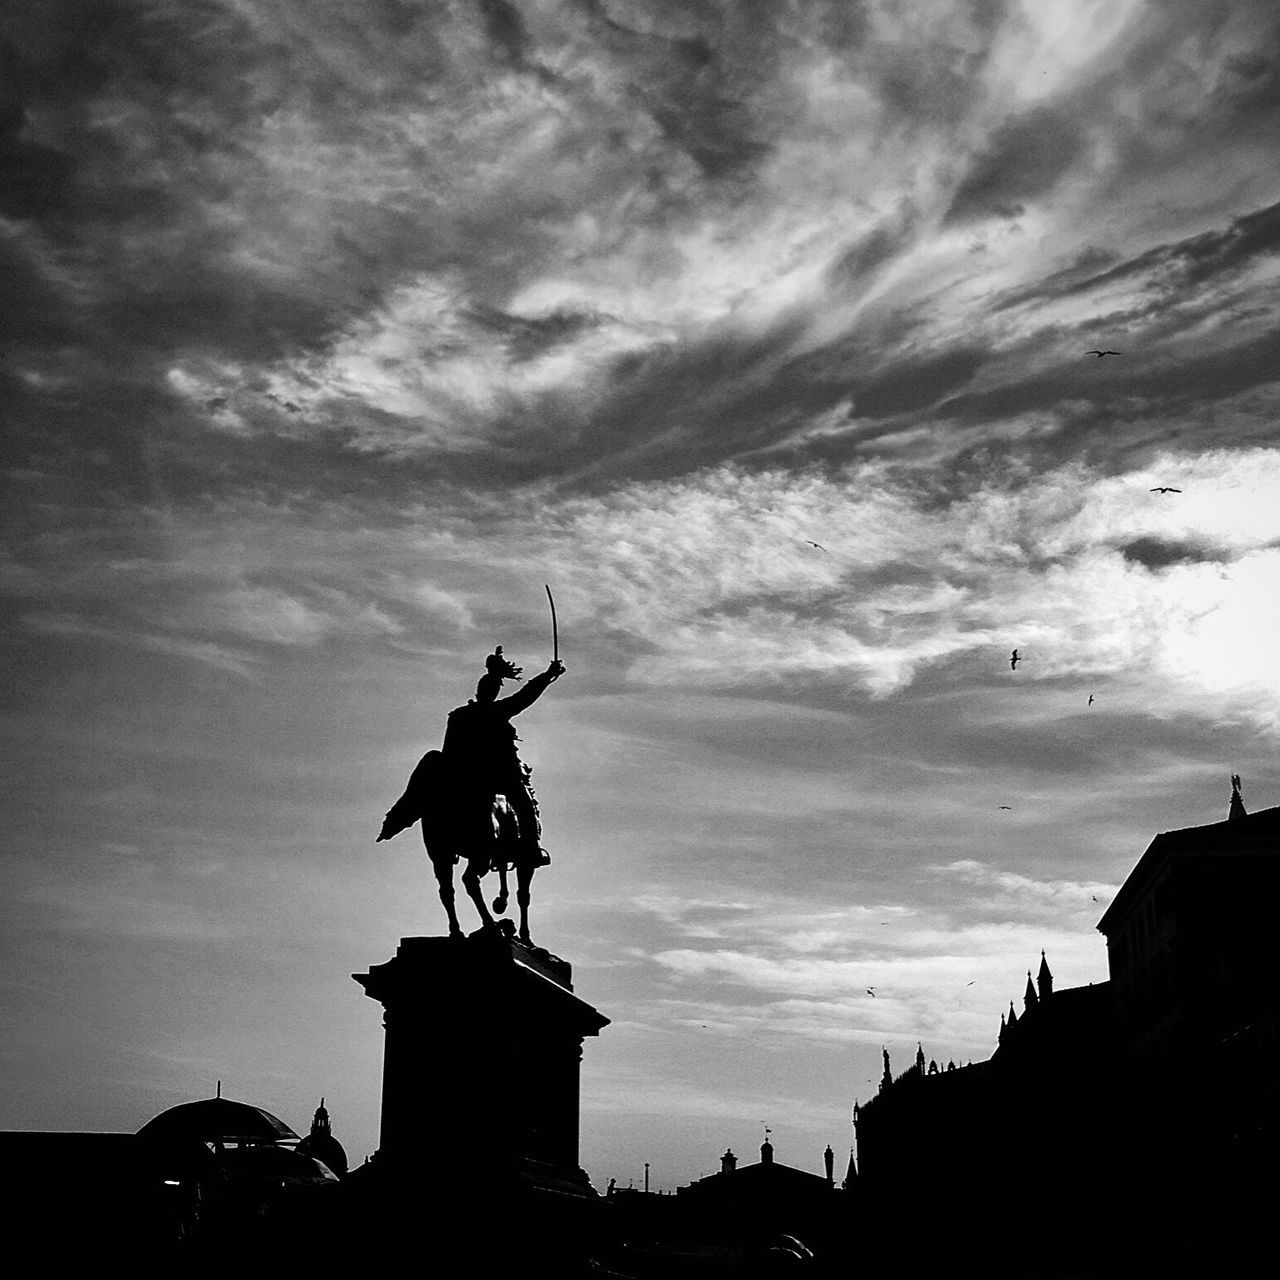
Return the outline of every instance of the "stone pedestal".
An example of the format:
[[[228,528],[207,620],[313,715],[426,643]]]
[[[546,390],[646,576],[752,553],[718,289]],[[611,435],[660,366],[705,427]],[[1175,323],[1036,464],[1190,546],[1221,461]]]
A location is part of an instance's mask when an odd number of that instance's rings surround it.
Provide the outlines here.
[[[373,1163],[397,1183],[444,1194],[533,1199],[596,1198],[578,1160],[579,1081],[583,1039],[597,1034],[610,1021],[573,993],[570,964],[539,949],[528,947],[496,930],[485,930],[466,938],[405,937],[391,960],[352,977],[384,1008],[385,1039],[380,1144]]]

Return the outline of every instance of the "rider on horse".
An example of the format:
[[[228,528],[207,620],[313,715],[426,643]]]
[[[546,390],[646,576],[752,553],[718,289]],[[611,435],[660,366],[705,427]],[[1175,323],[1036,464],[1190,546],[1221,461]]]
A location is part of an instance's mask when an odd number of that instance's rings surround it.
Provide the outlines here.
[[[495,795],[503,795],[515,814],[521,832],[515,860],[535,867],[551,861],[539,845],[540,828],[537,807],[528,779],[530,769],[519,760],[513,717],[530,706],[565,669],[557,659],[508,698],[498,698],[504,679],[520,680],[522,670],[503,657],[501,645],[486,660],[486,672],[477,685],[475,698],[449,714],[443,744],[444,765],[454,789],[452,801],[467,825],[487,819]]]
[[[429,751],[415,767],[404,792],[386,815],[377,841],[387,840],[421,820],[423,839],[437,879],[452,935],[462,936],[454,907],[453,868],[460,859],[468,863],[461,879],[485,926],[494,925],[479,888],[482,875],[496,869],[503,885],[493,907],[500,915],[507,906],[507,870],[515,867],[521,918],[519,936],[528,943],[529,884],[536,869],[551,862],[540,846],[539,810],[528,781],[530,769],[519,760],[512,718],[533,703],[566,669],[557,659],[514,694],[502,700],[497,697],[504,679],[520,679],[521,671],[502,656],[501,645],[486,660],[486,673],[478,682],[475,699],[449,714],[442,750]]]

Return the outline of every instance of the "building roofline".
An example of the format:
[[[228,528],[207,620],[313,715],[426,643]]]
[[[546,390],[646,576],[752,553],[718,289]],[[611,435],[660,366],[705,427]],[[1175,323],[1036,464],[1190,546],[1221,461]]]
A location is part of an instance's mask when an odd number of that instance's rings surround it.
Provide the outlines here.
[[[1161,832],[1153,838],[1094,928],[1106,936],[1113,929],[1160,867],[1175,855],[1189,853],[1235,853],[1252,851],[1252,847],[1270,843],[1280,849],[1280,805],[1234,819],[1229,818],[1213,823]]]

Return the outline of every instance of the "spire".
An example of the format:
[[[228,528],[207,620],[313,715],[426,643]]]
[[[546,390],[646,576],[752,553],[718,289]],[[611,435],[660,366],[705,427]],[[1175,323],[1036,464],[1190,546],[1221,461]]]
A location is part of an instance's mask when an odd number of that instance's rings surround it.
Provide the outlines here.
[[[1014,1007],[1013,1003],[1011,1000],[1009,1009],[1009,1013],[1007,1021],[1007,1025],[1010,1029],[1017,1023],[1018,1019]]]
[[[1038,999],[1033,982],[1030,970],[1027,970],[1027,983],[1024,995],[1024,1010],[1028,1012],[1038,1003]]]
[[[1001,1014],[1000,1026],[998,1034],[998,1041],[1002,1042],[1005,1036],[1007,1030],[1006,1021],[1004,1014]]]
[[[828,1143],[823,1155],[826,1180],[829,1185],[834,1185],[834,1152]]]
[[[888,1050],[882,1046],[883,1066],[883,1073],[880,1086],[882,1090],[888,1087],[893,1083],[893,1079],[890,1066],[890,1060]]]
[[[1232,792],[1229,809],[1228,820],[1234,820],[1246,817],[1247,813],[1243,804],[1241,796],[1241,780],[1239,775],[1231,774]]]
[[[921,1043],[918,1043],[918,1047],[915,1064],[918,1073],[923,1075],[925,1071],[925,1058]]]
[[[851,1146],[848,1165],[842,1185],[842,1189],[846,1190],[850,1190],[855,1186],[857,1178],[857,1171],[855,1161],[854,1150]]]
[[[1053,991],[1053,978],[1048,966],[1044,950],[1042,950],[1042,958],[1037,977],[1037,983],[1039,990],[1039,997],[1042,1002],[1050,997]]]
[[[768,1135],[772,1132],[767,1126],[765,1129],[765,1137],[760,1149],[761,1153],[761,1164],[770,1165],[773,1163],[773,1147],[769,1140]]]
[[[721,1158],[721,1173],[726,1174],[734,1172],[736,1168],[737,1158],[732,1152],[731,1149],[727,1149],[725,1153]]]

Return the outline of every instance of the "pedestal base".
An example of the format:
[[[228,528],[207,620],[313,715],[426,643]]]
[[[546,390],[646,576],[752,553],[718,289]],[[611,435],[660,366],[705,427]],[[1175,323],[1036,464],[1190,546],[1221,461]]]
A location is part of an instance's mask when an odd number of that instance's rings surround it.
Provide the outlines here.
[[[512,1194],[592,1198],[596,1195],[578,1162],[579,1073],[583,1040],[608,1025],[608,1019],[574,994],[569,963],[489,928],[465,938],[423,937],[403,939],[393,959],[353,978],[384,1007],[385,1047],[380,1145],[374,1164],[385,1174],[421,1187],[506,1186]]]

